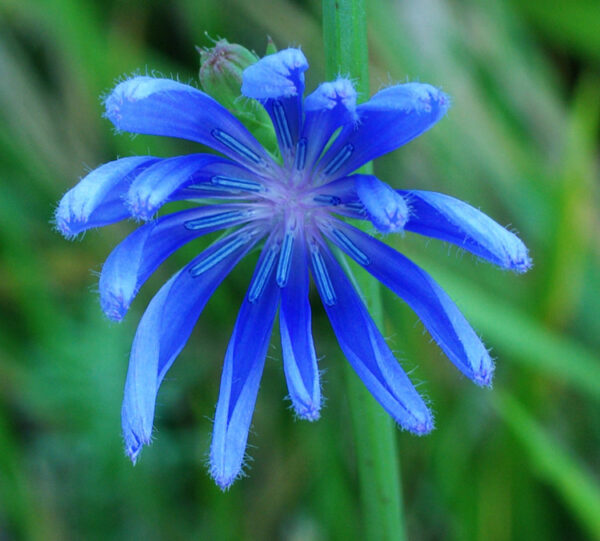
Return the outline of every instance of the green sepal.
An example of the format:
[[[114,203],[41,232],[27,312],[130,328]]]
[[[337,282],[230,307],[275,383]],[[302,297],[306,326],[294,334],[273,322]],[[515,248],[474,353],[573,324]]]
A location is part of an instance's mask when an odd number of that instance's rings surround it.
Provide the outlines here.
[[[259,57],[253,52],[238,44],[230,43],[225,39],[220,39],[215,42],[213,47],[205,48],[195,47],[200,55],[199,79],[202,90],[218,101],[237,117],[262,144],[272,153],[277,154],[277,139],[270,118],[262,106],[257,101],[241,96],[242,76],[244,69],[258,61]]]
[[[265,56],[273,54],[278,52],[278,49],[275,43],[271,37],[272,36],[267,36],[267,45],[266,49]]]

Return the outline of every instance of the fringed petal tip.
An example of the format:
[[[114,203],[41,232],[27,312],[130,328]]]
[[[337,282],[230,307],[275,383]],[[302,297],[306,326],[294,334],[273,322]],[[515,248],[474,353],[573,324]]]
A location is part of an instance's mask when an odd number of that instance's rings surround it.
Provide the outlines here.
[[[127,446],[125,449],[125,453],[131,461],[134,466],[135,466],[140,453],[143,446],[140,444],[135,444],[131,446]]]
[[[501,226],[482,213],[480,213],[482,217],[479,221],[479,235],[474,231],[469,231],[468,234],[472,235],[473,239],[477,241],[489,251],[490,256],[484,258],[504,269],[512,271],[522,275],[532,268],[533,264],[526,246],[516,234]],[[472,225],[478,225],[474,220]]]
[[[59,206],[55,212],[54,218],[52,221],[55,229],[67,240],[74,240],[83,229],[85,229],[85,221],[77,222],[72,221],[69,216],[65,216],[63,211],[60,206]]]
[[[134,465],[135,465],[144,446],[150,445],[152,437],[152,422],[144,418],[136,408],[131,408],[131,401],[127,401],[127,390],[128,386],[126,382],[126,394],[122,408],[121,415],[121,419],[122,433],[125,453]]]
[[[417,421],[413,424],[409,426],[401,424],[400,426],[415,435],[419,436],[423,436],[429,434],[435,428],[435,424],[433,416],[429,410],[427,410],[427,416],[425,419]]]
[[[314,112],[339,109],[344,110],[353,122],[358,121],[358,115],[356,111],[356,101],[357,93],[351,80],[341,77],[332,82],[326,82],[319,85],[316,90],[307,97],[304,103],[304,108],[306,112]]]
[[[214,481],[220,489],[224,492],[228,491],[231,486],[241,475],[230,476],[224,475],[226,476],[220,475],[217,471],[210,470],[210,474]]]
[[[109,224],[100,218],[84,216],[76,216],[64,206],[60,205],[56,211],[52,222],[56,230],[67,240],[74,240],[87,231],[91,229],[95,229]],[[110,222],[110,219],[105,221]]]
[[[54,220],[57,230],[67,238],[72,238],[86,230],[112,224],[130,217],[130,213],[124,203],[123,198],[129,188],[132,179],[137,177],[142,171],[156,162],[157,158],[146,156],[136,156],[120,159],[104,164],[90,172],[63,196],[55,212]]]
[[[73,189],[70,189],[63,197],[55,210],[52,222],[56,230],[67,240],[73,240],[81,233],[90,228],[89,221],[89,217],[82,207],[81,212],[77,213],[77,206],[73,200]]]
[[[150,437],[146,438],[139,438],[134,432],[130,431],[130,432],[124,434],[125,446],[125,452],[126,456],[130,459],[133,465],[135,465],[144,446],[149,445],[151,441]]]
[[[245,69],[242,75],[242,84],[241,91],[244,96],[260,100],[296,96],[303,92],[304,78],[303,72],[308,69],[308,62],[300,49],[289,48],[264,57]]]
[[[441,90],[429,84],[417,83],[408,83],[403,85],[412,95],[414,99],[414,107],[417,112],[431,113],[434,107],[437,107],[437,115],[438,119],[445,115],[451,105],[451,98]]]
[[[532,266],[532,261],[524,244],[516,234],[503,227],[481,211],[462,201],[441,193],[422,191],[401,192],[410,203],[412,213],[405,229],[427,236],[450,242],[502,268],[520,273],[527,272]]]
[[[104,100],[105,111],[104,116],[113,123],[117,130],[121,129],[120,123],[122,119],[121,110],[123,105],[127,102],[132,103],[145,99],[154,94],[171,90],[184,90],[186,86],[176,81],[168,79],[145,76],[135,76],[121,82],[108,94]]]
[[[434,416],[423,396],[421,395],[411,383],[411,389],[398,393],[398,402],[395,411],[387,411],[401,428],[415,435],[420,436],[429,434],[435,427]],[[390,382],[392,386],[395,384]]]
[[[316,421],[320,419],[320,415],[321,403],[305,402],[307,401],[300,402],[297,400],[292,399],[292,408],[296,417],[300,419],[312,422]]]
[[[149,199],[144,199],[135,194],[135,197],[127,197],[125,204],[132,218],[140,222],[148,222],[155,218],[156,214],[163,203],[162,201],[157,205],[153,204]]]
[[[211,455],[209,466],[209,473],[212,478],[220,489],[224,492],[228,490],[233,484],[237,480],[246,476],[244,470],[245,462],[241,465],[238,464],[230,465],[222,463],[220,468],[213,460]]]
[[[492,360],[488,357],[482,362],[482,366],[480,368],[471,378],[474,383],[481,387],[486,387],[491,388],[495,368]]]
[[[495,367],[494,361],[489,352],[479,338],[470,345],[467,340],[464,344],[465,349],[468,353],[466,362],[464,361],[459,365],[455,363],[462,373],[478,386],[491,388]]]
[[[360,106],[365,109],[380,108],[393,110],[400,109],[408,112],[427,113],[431,113],[435,107],[440,117],[444,115],[451,105],[451,97],[441,90],[429,84],[414,82],[399,84],[388,86],[379,91],[368,101]]]
[[[125,301],[124,297],[120,297],[113,294],[109,294],[105,295],[101,295],[100,300],[101,308],[106,317],[112,321],[118,323],[122,321],[129,308],[129,303]]]
[[[404,390],[398,393],[397,402],[393,410],[383,407],[402,430],[406,430],[412,434],[419,436],[423,436],[432,432],[435,427],[435,423],[433,414],[426,401],[411,384],[410,390]]]
[[[409,217],[409,209],[405,199],[388,185],[371,175],[355,175],[355,188],[360,201],[364,206],[367,212],[368,217],[375,227],[382,233],[397,233],[402,232]]]
[[[484,229],[482,220],[480,235],[481,239],[478,239],[473,231],[473,238],[488,249],[490,256],[484,258],[504,269],[523,274],[532,268],[533,264],[532,260],[529,256],[527,248],[518,236],[497,224],[490,219],[486,217],[489,223]]]
[[[124,204],[133,219],[139,222],[148,222],[154,219],[158,211],[166,202],[163,197],[158,197],[152,190],[152,185],[148,188],[144,185],[150,182],[143,182],[147,178],[152,179],[154,175],[145,175],[141,178],[142,182],[133,183],[124,197]],[[166,174],[164,180],[168,178]]]
[[[509,269],[517,273],[522,274],[528,272],[533,266],[533,262],[525,245],[514,233],[510,233],[514,238],[512,245],[511,250],[506,252],[506,260],[505,268]]]

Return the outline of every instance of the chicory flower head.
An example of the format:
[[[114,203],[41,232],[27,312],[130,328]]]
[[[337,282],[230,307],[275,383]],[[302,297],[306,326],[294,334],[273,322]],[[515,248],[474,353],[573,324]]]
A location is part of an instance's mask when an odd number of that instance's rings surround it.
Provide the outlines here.
[[[410,305],[446,355],[460,371],[479,385],[490,385],[494,365],[487,350],[448,295],[424,270],[390,247],[341,219],[345,217],[368,221],[381,233],[408,231],[448,241],[503,268],[524,272],[531,266],[526,247],[515,235],[472,207],[447,195],[424,191],[396,191],[373,175],[353,174],[360,166],[406,143],[429,129],[446,113],[450,101],[442,91],[427,84],[412,83],[389,86],[358,106],[352,81],[342,77],[322,84],[304,99],[304,72],[309,66],[301,50],[289,48],[263,58],[243,71],[242,95],[259,101],[272,119],[282,159],[276,161],[232,114],[206,93],[173,80],[138,75],[118,84],[105,100],[106,116],[120,131],[183,138],[209,146],[222,155],[200,153],[171,158],[145,156],[121,158],[93,170],[63,197],[56,212],[56,227],[67,237],[128,218],[147,221],[115,247],[103,266],[99,284],[101,307],[110,320],[121,321],[142,284],[167,257],[193,239],[220,230],[229,230],[165,283],[146,308],[133,342],[122,407],[122,425],[127,455],[135,462],[141,450],[151,439],[156,397],[163,378],[185,344],[208,299],[238,262],[260,243],[264,243],[225,356],[210,453],[210,473],[221,488],[228,487],[241,473],[249,428],[275,316],[279,312],[284,371],[293,407],[298,416],[312,421],[319,417],[321,394],[318,365],[311,330],[308,278],[311,274],[343,353],[369,390],[399,425],[416,434],[425,434],[434,427],[431,412],[392,353],[337,258],[345,253]],[[189,209],[155,218],[162,205],[179,200],[194,201]]]

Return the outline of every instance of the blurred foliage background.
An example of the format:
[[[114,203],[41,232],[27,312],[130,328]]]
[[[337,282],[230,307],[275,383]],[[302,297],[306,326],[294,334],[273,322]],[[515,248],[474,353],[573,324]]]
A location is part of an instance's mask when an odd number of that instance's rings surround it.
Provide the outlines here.
[[[187,142],[113,134],[98,99],[120,76],[137,71],[177,75],[184,82],[197,78],[198,57],[193,45],[210,46],[210,37],[225,37],[263,54],[268,33],[280,47],[301,44],[312,65],[306,81],[309,92],[324,76],[319,3],[296,0],[2,0],[0,10],[0,540],[210,539],[361,540],[359,501],[349,414],[342,382],[342,358],[321,308],[315,309],[314,328],[328,402],[319,423],[296,422],[289,410],[277,341],[273,340],[253,423],[250,474],[224,495],[211,483],[205,468],[222,359],[253,261],[238,266],[207,307],[190,342],[164,382],[157,409],[156,440],[134,468],[123,455],[120,433],[120,402],[130,346],[137,321],[158,285],[201,248],[203,240],[177,253],[144,288],[124,323],[116,326],[104,318],[98,306],[95,275],[110,250],[134,225],[128,222],[89,234],[71,244],[54,232],[50,221],[57,201],[86,171],[118,156],[151,153],[165,157],[197,150]],[[440,243],[409,235],[388,240],[428,269],[455,299],[498,359],[494,391],[479,389],[458,375],[400,300],[386,296],[386,337],[436,411],[437,429],[424,439],[398,432],[410,540],[600,539],[600,372],[599,367],[600,231],[598,185],[600,94],[600,13],[597,0],[454,0],[368,0],[368,16],[372,91],[394,81],[418,80],[440,86],[453,97],[453,109],[434,130],[376,163],[377,175],[398,187],[438,190],[465,200],[518,231],[530,248],[536,267],[525,276],[506,274]]]

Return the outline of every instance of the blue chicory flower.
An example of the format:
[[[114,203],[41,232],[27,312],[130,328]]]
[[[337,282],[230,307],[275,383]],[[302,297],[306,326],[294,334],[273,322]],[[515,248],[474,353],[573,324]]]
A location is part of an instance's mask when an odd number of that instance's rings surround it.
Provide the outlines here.
[[[165,259],[187,242],[214,231],[230,230],[166,282],[146,308],[133,342],[122,407],[122,425],[127,455],[134,461],[151,438],[156,397],[161,382],[185,344],[208,299],[233,268],[256,244],[264,242],[226,352],[210,453],[210,473],[220,487],[227,488],[241,473],[249,428],[275,316],[279,312],[284,371],[293,408],[299,417],[313,421],[319,417],[321,394],[318,365],[311,330],[308,278],[311,274],[343,353],[371,393],[400,426],[418,435],[433,429],[433,416],[392,353],[334,252],[345,253],[410,305],[446,355],[460,371],[479,385],[490,385],[494,365],[487,350],[448,295],[424,270],[390,247],[339,218],[346,217],[369,221],[382,233],[409,231],[450,242],[503,268],[524,272],[531,266],[525,245],[514,235],[474,208],[447,195],[424,191],[395,191],[373,175],[351,174],[362,165],[407,143],[430,128],[446,113],[450,101],[442,91],[427,84],[412,83],[389,86],[358,106],[352,81],[342,78],[322,84],[303,100],[306,59],[299,49],[290,48],[262,58],[243,72],[242,95],[259,101],[271,117],[281,151],[281,162],[274,159],[233,115],[207,94],[174,80],[137,75],[118,84],[105,100],[106,116],[120,131],[183,138],[209,146],[225,156],[200,153],[170,158],[145,156],[121,158],[93,170],[63,197],[56,212],[56,227],[67,237],[128,218],[147,221],[118,245],[105,262],[99,282],[102,311],[112,320],[121,321],[141,286]],[[195,201],[191,208],[156,218],[156,212],[166,203],[179,200]]]

